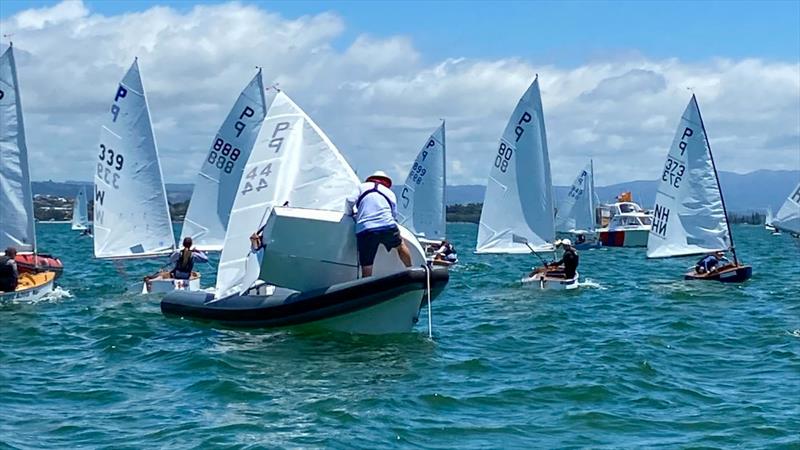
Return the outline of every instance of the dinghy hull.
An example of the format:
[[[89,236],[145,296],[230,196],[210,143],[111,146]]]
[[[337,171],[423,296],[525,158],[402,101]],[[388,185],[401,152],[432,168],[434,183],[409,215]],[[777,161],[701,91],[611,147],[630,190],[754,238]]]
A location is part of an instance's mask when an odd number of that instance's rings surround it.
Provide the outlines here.
[[[418,318],[419,312],[427,298],[428,274],[425,268],[411,268],[391,275],[359,279],[305,292],[262,284],[241,295],[236,294],[217,299],[210,293],[178,291],[167,294],[161,302],[162,312],[167,315],[217,322],[228,326],[269,328],[295,326],[306,328],[320,328],[358,334],[387,334],[410,332]],[[430,272],[431,299],[435,298],[445,287],[449,279],[448,270],[443,268],[432,268]]]
[[[752,277],[752,267],[748,265],[731,266],[709,274],[698,274],[693,270],[685,274],[684,279],[690,280],[717,281],[727,283],[738,283],[743,282]]]
[[[53,291],[56,276],[54,272],[41,272],[37,273],[25,273],[20,275],[18,288],[13,292],[0,292],[0,303],[12,301],[23,302],[29,302],[36,301]]]
[[[149,280],[143,283],[142,294],[160,293],[167,293],[175,291],[200,291],[200,274],[193,272],[192,277],[187,280],[164,277],[160,277]]]
[[[577,273],[573,278],[567,279],[563,277],[551,276],[543,272],[539,272],[531,276],[523,278],[520,282],[526,287],[537,288],[543,290],[568,290],[577,289],[579,286],[578,280],[579,276]]]

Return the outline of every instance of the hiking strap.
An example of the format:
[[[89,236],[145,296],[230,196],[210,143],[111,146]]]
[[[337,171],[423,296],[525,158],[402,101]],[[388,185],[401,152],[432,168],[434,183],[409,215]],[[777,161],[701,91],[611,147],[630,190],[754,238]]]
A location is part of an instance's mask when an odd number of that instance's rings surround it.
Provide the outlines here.
[[[374,187],[366,191],[359,196],[356,202],[356,208],[360,209],[360,205],[363,199],[368,195],[372,193],[377,193],[383,197],[391,208],[392,203],[388,196],[380,191],[378,187],[379,185],[378,183],[374,183]]]

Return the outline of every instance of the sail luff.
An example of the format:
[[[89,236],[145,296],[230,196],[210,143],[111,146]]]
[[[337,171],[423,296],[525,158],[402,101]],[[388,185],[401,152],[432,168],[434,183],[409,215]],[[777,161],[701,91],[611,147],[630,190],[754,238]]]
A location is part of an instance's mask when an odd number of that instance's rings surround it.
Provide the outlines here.
[[[697,110],[700,123],[701,126],[711,162],[711,164],[719,193],[724,215],[724,218],[730,243],[730,249],[733,255],[735,264],[738,265],[738,261],[732,231],[730,226],[725,201],[721,186],[712,151],[700,109],[697,103],[696,97],[693,93],[692,100],[693,101]]]

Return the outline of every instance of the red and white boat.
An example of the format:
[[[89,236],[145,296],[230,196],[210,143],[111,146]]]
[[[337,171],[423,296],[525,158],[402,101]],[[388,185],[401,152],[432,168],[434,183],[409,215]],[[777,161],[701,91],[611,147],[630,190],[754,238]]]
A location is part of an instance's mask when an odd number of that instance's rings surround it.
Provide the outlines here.
[[[597,230],[600,241],[604,247],[646,247],[652,223],[652,215],[646,212],[637,204],[631,201],[619,202],[606,206],[609,208],[611,216],[609,220],[608,225]]]

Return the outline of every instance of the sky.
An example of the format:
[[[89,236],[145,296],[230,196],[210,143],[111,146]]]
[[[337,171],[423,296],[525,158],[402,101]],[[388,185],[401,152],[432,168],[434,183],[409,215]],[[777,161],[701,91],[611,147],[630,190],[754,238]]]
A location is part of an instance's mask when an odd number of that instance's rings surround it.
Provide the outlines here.
[[[118,82],[135,56],[139,58],[166,181],[191,183],[222,120],[258,65],[263,67],[266,82],[276,83],[316,121],[361,175],[381,168],[402,181],[421,146],[443,118],[447,120],[448,184],[485,184],[496,143],[514,106],[535,75],[539,73],[554,183],[568,185],[590,157],[594,160],[597,185],[658,177],[679,119],[693,91],[697,95],[719,170],[743,173],[758,169],[800,169],[800,2],[600,2],[331,2],[313,1],[249,2],[127,1],[1,1],[0,8],[1,50],[14,41],[33,179],[90,180],[100,124]]]

